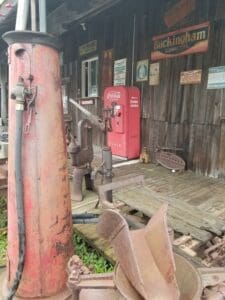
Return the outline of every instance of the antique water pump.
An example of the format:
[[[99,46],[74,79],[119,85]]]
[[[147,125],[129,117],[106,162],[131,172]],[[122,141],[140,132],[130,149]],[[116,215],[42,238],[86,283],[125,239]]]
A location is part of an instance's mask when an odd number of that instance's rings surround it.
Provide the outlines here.
[[[94,190],[94,180],[98,173],[102,176],[102,183],[108,183],[112,181],[113,174],[112,171],[112,155],[111,148],[107,146],[106,137],[107,137],[107,133],[110,129],[110,111],[105,111],[104,119],[103,121],[92,114],[78,103],[70,98],[70,102],[86,115],[87,119],[83,119],[78,122],[77,131],[77,135],[76,140],[72,135],[70,144],[68,147],[68,151],[70,155],[72,163],[72,166],[74,166],[73,175],[73,185],[74,193],[76,201],[80,201],[83,199],[82,190],[82,182],[85,177],[86,189],[90,190]],[[93,158],[92,130],[92,125],[96,127],[100,130],[103,135],[104,142],[104,146],[102,148],[102,162],[100,166],[94,171],[91,165]],[[106,194],[107,201],[112,202],[112,192],[108,191]]]

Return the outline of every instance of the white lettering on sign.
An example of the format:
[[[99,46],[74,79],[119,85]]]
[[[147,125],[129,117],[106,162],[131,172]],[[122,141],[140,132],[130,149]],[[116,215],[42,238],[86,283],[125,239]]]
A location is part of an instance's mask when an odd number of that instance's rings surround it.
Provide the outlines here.
[[[116,148],[121,148],[122,146],[122,145],[117,143],[113,143],[110,145]]]
[[[139,106],[139,102],[137,98],[132,97],[130,100],[130,107],[133,108],[138,108]]]
[[[108,99],[106,100],[114,101],[112,100],[117,100],[121,98],[121,92],[113,91],[111,92],[109,92],[106,97]]]

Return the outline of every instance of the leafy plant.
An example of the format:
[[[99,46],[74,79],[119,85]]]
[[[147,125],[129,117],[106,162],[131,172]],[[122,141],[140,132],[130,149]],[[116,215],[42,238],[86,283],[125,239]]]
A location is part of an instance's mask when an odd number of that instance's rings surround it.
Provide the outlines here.
[[[112,264],[101,255],[96,250],[89,246],[87,242],[78,234],[74,232],[73,241],[76,255],[77,255],[81,258],[84,263],[92,272],[97,273],[104,273],[111,272],[114,268]]]
[[[0,228],[5,228],[7,225],[7,208],[6,199],[4,197],[0,196]]]
[[[1,266],[5,265],[7,244],[7,228],[6,230],[7,222],[7,207],[6,200],[4,197],[0,196],[0,266]]]
[[[7,241],[7,231],[5,230],[1,230],[0,233],[0,266],[6,265],[5,264],[6,257]]]

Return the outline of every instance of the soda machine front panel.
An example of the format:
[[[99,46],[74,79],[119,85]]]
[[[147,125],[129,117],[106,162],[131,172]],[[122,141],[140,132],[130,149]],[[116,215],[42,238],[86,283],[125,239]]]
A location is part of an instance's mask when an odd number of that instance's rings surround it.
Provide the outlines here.
[[[108,133],[108,145],[111,147],[113,155],[115,155],[130,159],[134,158],[139,156],[140,142],[140,102],[139,91],[137,88],[123,87],[110,87],[106,89],[104,95],[104,107],[109,109],[110,107],[112,113],[111,114],[112,131]]]

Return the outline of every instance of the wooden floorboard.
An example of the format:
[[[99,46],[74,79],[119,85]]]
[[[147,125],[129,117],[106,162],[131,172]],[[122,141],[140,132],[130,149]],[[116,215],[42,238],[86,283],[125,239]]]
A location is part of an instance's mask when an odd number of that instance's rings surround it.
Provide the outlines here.
[[[120,180],[120,177],[130,174],[143,174],[145,178],[144,186],[133,185],[128,187],[122,188],[114,193],[114,198],[119,200],[151,217],[164,201],[169,203],[168,218],[169,224],[178,232],[182,234],[189,234],[200,241],[205,242],[210,239],[215,235],[220,235],[224,233],[225,229],[225,181],[199,176],[189,171],[181,173],[173,173],[166,169],[155,165],[150,164],[146,165],[138,163],[138,164],[125,166],[114,169],[115,176],[114,180]],[[91,201],[97,201],[97,197],[94,193],[87,194],[85,201],[90,201],[85,209],[85,205],[79,208],[79,212],[87,211],[93,209]],[[78,204],[73,203],[73,212],[78,208]]]

